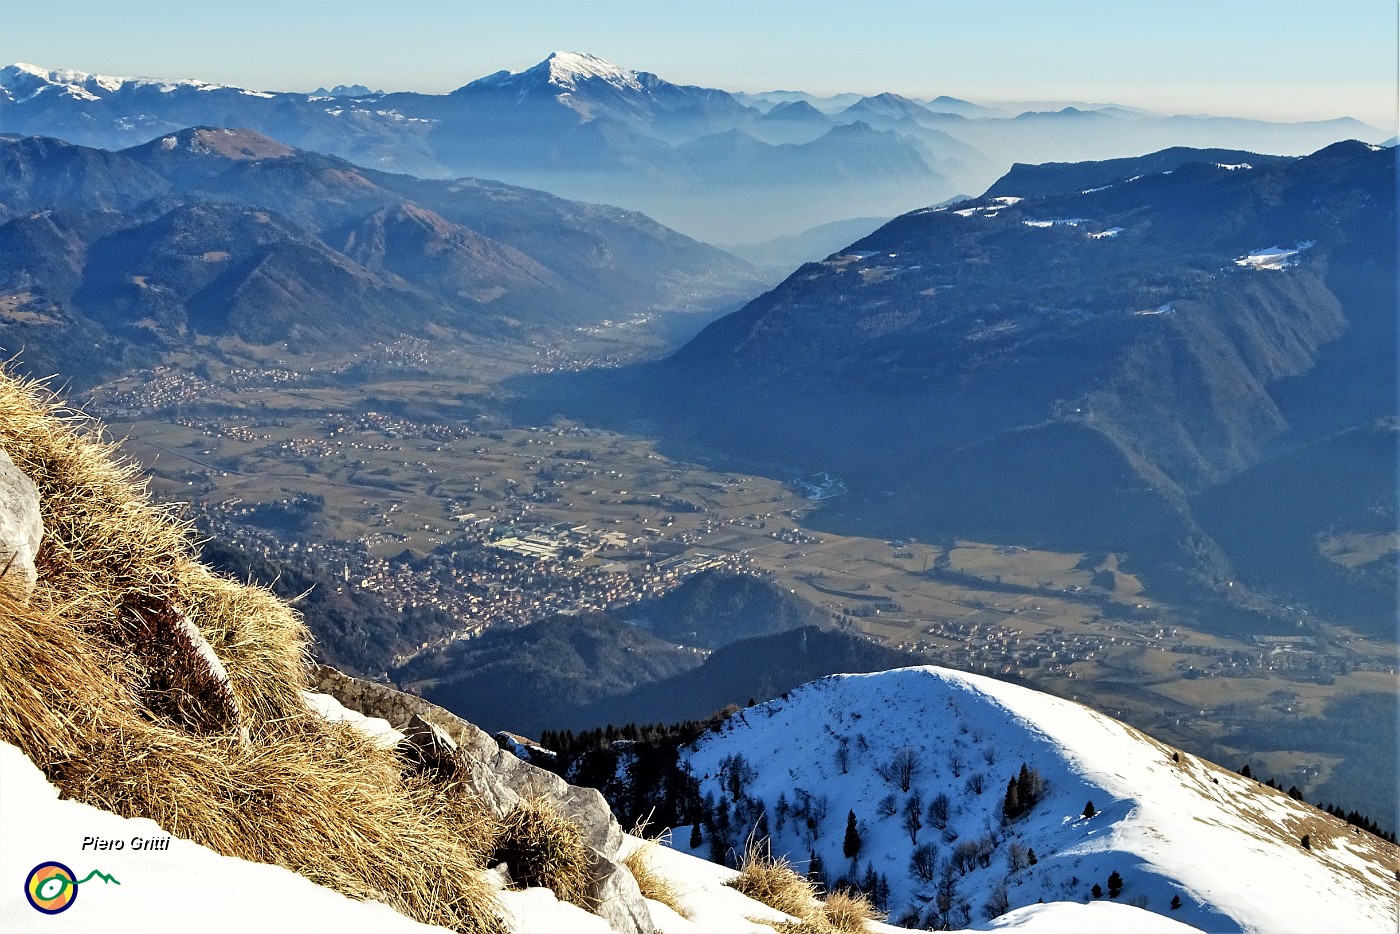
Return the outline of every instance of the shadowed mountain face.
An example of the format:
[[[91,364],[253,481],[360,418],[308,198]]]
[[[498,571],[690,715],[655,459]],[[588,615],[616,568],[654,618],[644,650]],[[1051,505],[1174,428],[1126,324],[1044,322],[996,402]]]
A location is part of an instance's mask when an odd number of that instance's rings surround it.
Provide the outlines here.
[[[1283,124],[1228,118],[1165,116],[1110,105],[1014,105],[986,107],[947,97],[918,101],[890,93],[817,99],[796,91],[751,95],[677,84],[582,53],[556,52],[530,68],[487,75],[445,95],[371,92],[360,86],[313,94],[274,93],[188,81],[113,78],[20,65],[0,68],[0,123],[8,132],[56,137],[85,145],[121,149],[194,125],[250,127],[289,146],[337,155],[361,166],[424,176],[473,175],[538,187],[572,198],[624,205],[711,242],[760,242],[846,217],[897,214],[965,192],[981,190],[1013,163],[1125,156],[1171,145],[1221,146],[1298,154],[1347,136],[1378,140],[1386,134],[1352,120]]]
[[[752,293],[759,281],[750,267],[726,253],[691,240],[631,211],[566,201],[544,193],[476,179],[429,181],[360,169],[340,159],[300,152],[252,131],[195,128],[116,153],[35,138],[0,141],[0,241],[7,246],[0,290],[10,298],[0,337],[7,349],[25,348],[29,366],[93,379],[105,368],[78,367],[71,350],[99,345],[115,359],[185,344],[196,336],[235,336],[256,345],[287,341],[295,350],[349,347],[438,325],[480,334],[520,334],[532,328],[574,326],[642,310],[704,310]]]
[[[546,728],[625,722],[629,719],[672,720],[704,716],[728,703],[776,693],[808,679],[836,671],[871,670],[905,662],[909,656],[869,644],[858,636],[823,632],[815,626],[829,621],[826,614],[768,581],[742,575],[706,571],[661,597],[608,613],[556,617],[513,630],[491,630],[479,638],[455,642],[422,653],[390,672],[394,680],[491,729],[509,729],[533,735]],[[700,646],[718,649],[708,659]],[[801,653],[784,650],[801,644]]]
[[[997,184],[999,195],[902,216],[822,262],[805,265],[775,289],[711,326],[664,364],[626,376],[665,414],[651,416],[683,443],[727,453],[786,477],[823,469],[847,479],[852,494],[828,503],[817,518],[833,529],[888,536],[957,534],[1065,546],[1122,549],[1185,595],[1203,586],[1232,591],[1234,553],[1264,590],[1287,593],[1278,574],[1242,557],[1253,539],[1246,530],[1226,550],[1199,523],[1194,503],[1207,490],[1238,490],[1249,470],[1342,430],[1368,425],[1393,412],[1395,384],[1395,152],[1347,142],[1297,160],[1196,161],[1189,151],[1146,158],[1146,165],[1044,167],[1015,173],[1032,180],[1037,196],[1014,194],[1014,177]],[[1367,481],[1382,511],[1394,506],[1394,453],[1391,449]],[[1329,483],[1328,474],[1301,469],[1282,472],[1292,496]],[[1374,630],[1380,619],[1347,617]]]

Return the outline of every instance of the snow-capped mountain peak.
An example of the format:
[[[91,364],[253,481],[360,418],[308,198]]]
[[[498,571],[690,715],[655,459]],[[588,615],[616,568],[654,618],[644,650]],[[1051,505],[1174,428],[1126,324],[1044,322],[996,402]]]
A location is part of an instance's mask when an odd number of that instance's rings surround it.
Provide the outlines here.
[[[554,51],[540,64],[547,70],[549,83],[574,90],[581,81],[601,80],[620,89],[643,90],[637,72],[624,69],[600,57],[591,54],[566,51]]]
[[[515,98],[522,99],[542,94],[554,98],[587,118],[593,110],[587,99],[599,96],[644,94],[648,87],[643,74],[631,71],[586,52],[550,52],[544,61],[520,71],[501,71],[469,83],[462,91],[485,91],[494,94],[514,92]]]

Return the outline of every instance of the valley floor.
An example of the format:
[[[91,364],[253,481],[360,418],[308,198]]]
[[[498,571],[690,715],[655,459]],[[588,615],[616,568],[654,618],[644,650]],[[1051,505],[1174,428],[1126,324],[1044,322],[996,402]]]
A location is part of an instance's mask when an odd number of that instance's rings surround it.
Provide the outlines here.
[[[126,441],[125,452],[151,468],[159,496],[188,504],[204,530],[271,556],[298,555],[328,568],[345,588],[376,591],[392,605],[440,610],[458,622],[419,648],[425,649],[499,625],[522,625],[552,613],[614,608],[666,591],[691,574],[714,567],[761,572],[829,613],[832,622],[928,661],[1014,678],[1087,703],[1218,761],[1251,761],[1255,772],[1388,822],[1394,786],[1379,785],[1351,746],[1318,742],[1314,730],[1289,743],[1290,724],[1319,723],[1333,705],[1359,696],[1394,694],[1397,646],[1317,623],[1306,636],[1207,632],[1196,616],[1156,600],[1118,555],[1052,552],[1009,543],[888,541],[814,531],[803,523],[825,505],[800,484],[671,459],[659,453],[645,432],[622,435],[556,419],[543,425],[513,424],[501,411],[502,381],[524,372],[605,365],[657,350],[660,338],[627,322],[580,335],[565,344],[465,346],[407,338],[365,354],[312,360],[273,350],[226,345],[198,368],[185,358],[100,388],[87,408]],[[474,555],[469,572],[446,561],[419,571],[401,559],[431,554]]]

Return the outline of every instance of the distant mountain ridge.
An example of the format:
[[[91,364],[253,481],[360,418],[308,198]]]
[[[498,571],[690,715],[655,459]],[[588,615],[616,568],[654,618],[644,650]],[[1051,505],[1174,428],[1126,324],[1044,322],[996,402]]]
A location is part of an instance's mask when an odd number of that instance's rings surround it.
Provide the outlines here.
[[[1223,118],[1170,117],[1109,105],[1058,105],[1058,112],[1022,113],[1032,106],[983,106],[943,95],[924,102],[888,93],[819,98],[798,91],[745,94],[672,83],[652,73],[628,69],[586,53],[560,51],[527,68],[484,76],[448,94],[380,93],[358,84],[305,94],[236,88],[192,80],[117,78],[19,64],[0,69],[0,125],[12,133],[58,137],[84,145],[120,150],[189,126],[248,127],[293,147],[336,155],[362,166],[424,176],[473,175],[537,187],[571,198],[619,204],[711,241],[749,242],[791,233],[844,217],[901,213],[966,191],[982,190],[1012,163],[1122,156],[1178,144],[1301,153],[1349,135],[1378,140],[1385,134],[1352,120],[1283,124]],[[762,189],[744,182],[743,171],[725,160],[726,147],[713,147],[712,158],[695,158],[710,138],[735,130],[753,137],[754,160],[771,166]],[[859,145],[836,145],[828,130],[860,121],[893,135],[861,138]],[[779,103],[807,108],[778,111]],[[1105,131],[1086,135],[1089,124]]]
[[[182,345],[198,336],[235,335],[255,345],[288,341],[298,348],[350,347],[439,325],[481,335],[519,335],[533,328],[572,327],[621,313],[703,309],[752,293],[759,281],[750,266],[722,251],[696,242],[631,211],[566,201],[544,193],[476,179],[423,180],[359,168],[338,158],[300,151],[250,130],[192,128],[116,153],[40,138],[0,140],[0,242],[7,246],[0,287],[14,308],[0,315],[0,343],[12,351],[25,348],[27,365],[92,379],[131,355]],[[96,337],[110,361],[86,357]],[[59,335],[81,333],[82,340],[67,343]]]

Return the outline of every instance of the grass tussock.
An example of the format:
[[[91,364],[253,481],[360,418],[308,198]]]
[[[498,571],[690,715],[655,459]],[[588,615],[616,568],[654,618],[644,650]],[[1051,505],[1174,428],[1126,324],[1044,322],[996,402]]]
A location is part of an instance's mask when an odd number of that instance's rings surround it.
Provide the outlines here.
[[[558,898],[589,910],[595,907],[589,894],[592,871],[592,857],[578,825],[564,817],[545,798],[521,801],[504,819],[493,844],[490,859],[507,864],[512,881],[522,887],[547,887],[553,889]]]
[[[633,876],[643,896],[666,906],[682,917],[689,918],[690,914],[680,903],[679,894],[672,880],[655,869],[651,863],[652,855],[660,844],[657,839],[644,837],[646,822],[639,822],[632,832],[641,839],[641,843],[624,858],[623,863]]]
[[[817,885],[796,871],[785,858],[773,856],[768,841],[751,840],[741,860],[739,876],[727,884],[746,896],[791,916],[795,920],[782,922],[761,921],[782,934],[856,934],[866,930],[864,922],[882,920],[883,916],[864,895],[840,890],[830,893],[823,899]]]
[[[803,920],[822,917],[822,905],[816,886],[804,876],[796,872],[786,858],[773,855],[767,841],[750,841],[742,858],[738,876],[727,884],[746,896],[784,913]]]
[[[824,907],[825,918],[832,929],[843,934],[858,934],[866,930],[865,925],[866,921],[881,921],[885,916],[876,908],[864,894],[839,889],[826,896]]]
[[[306,632],[294,612],[266,591],[219,579],[196,562],[187,527],[173,511],[150,504],[131,466],[117,463],[113,448],[96,439],[96,426],[33,385],[0,373],[0,445],[39,488],[46,534],[37,559],[39,582],[28,596],[11,583],[0,584],[0,739],[19,746],[68,797],[124,816],[152,818],[167,831],[227,855],[284,866],[354,898],[379,900],[422,922],[487,934],[504,929],[484,863],[506,835],[515,840],[545,835],[531,878],[552,887],[562,878],[575,896],[588,877],[577,856],[561,817],[539,832],[522,819],[503,831],[460,781],[433,781],[410,772],[393,752],[381,750],[351,726],[326,722],[306,709],[299,692],[307,685]],[[194,729],[152,694],[173,689],[152,679],[157,667],[140,621],[150,607],[174,607],[197,628],[217,655],[237,702],[240,723]]]

